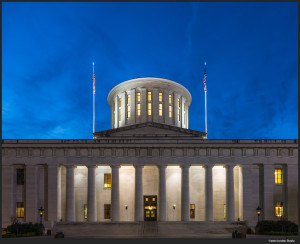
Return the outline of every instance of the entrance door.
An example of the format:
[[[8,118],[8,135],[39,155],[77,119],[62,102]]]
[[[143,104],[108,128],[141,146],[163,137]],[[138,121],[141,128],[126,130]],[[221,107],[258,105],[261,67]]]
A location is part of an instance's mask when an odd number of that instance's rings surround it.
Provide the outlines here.
[[[144,220],[147,221],[157,221],[157,196],[150,195],[152,196],[144,196]]]

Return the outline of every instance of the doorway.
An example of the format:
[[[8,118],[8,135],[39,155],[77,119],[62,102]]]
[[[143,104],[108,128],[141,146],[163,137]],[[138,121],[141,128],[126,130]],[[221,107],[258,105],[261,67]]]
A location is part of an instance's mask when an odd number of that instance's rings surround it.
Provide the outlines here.
[[[147,221],[157,221],[157,196],[155,195],[151,195],[149,196],[144,196],[144,220]]]

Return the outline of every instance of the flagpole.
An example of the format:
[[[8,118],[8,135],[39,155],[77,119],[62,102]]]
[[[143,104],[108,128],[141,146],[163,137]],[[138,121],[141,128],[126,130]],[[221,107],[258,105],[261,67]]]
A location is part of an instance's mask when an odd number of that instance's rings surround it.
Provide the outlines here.
[[[93,63],[93,133],[95,133],[95,80],[94,65],[94,61]]]
[[[205,64],[205,70],[204,79],[204,83],[205,99],[205,126],[206,138],[207,140],[207,96],[206,81],[206,61]]]

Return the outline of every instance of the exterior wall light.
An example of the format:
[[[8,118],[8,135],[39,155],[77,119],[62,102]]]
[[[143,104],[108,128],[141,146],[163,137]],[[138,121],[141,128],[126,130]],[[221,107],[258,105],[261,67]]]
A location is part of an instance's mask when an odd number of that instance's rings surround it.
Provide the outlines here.
[[[173,208],[175,211],[176,206],[174,203]]]
[[[125,205],[125,209],[127,210],[128,209],[128,205]]]

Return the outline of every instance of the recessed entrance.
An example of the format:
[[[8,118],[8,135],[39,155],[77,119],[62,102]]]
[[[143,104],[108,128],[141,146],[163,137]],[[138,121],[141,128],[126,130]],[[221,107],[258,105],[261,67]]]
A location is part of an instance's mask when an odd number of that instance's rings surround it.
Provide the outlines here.
[[[157,196],[153,195],[149,196],[144,196],[144,220],[147,221],[157,221]]]

